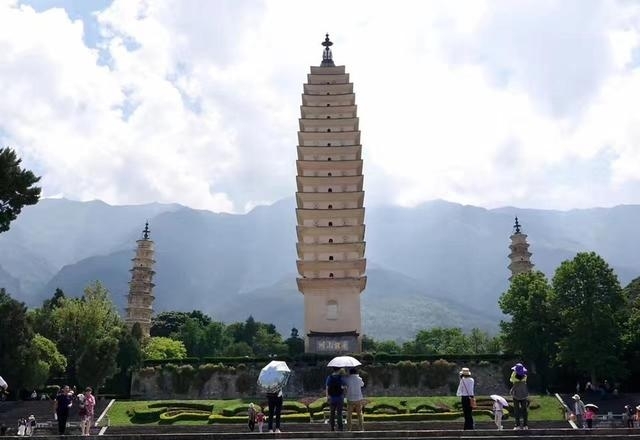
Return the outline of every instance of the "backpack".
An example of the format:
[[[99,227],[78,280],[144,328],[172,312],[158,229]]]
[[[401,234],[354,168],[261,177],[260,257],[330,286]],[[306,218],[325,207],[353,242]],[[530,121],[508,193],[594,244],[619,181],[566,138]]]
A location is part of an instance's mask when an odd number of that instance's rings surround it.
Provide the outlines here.
[[[327,388],[329,396],[341,396],[343,393],[343,382],[341,376],[332,373],[329,377],[327,384]]]

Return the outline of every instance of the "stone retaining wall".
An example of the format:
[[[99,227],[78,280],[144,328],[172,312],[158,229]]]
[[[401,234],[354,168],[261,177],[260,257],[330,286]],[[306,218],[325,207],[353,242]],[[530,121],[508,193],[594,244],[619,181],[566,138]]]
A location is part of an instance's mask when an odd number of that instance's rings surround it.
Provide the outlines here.
[[[261,366],[249,365],[234,367],[219,367],[213,372],[197,366],[146,367],[133,374],[131,391],[132,397],[143,399],[218,399],[252,397],[262,395],[257,387],[256,382]],[[457,389],[460,365],[445,362],[445,366],[439,364],[437,372],[435,363],[429,365],[405,363],[363,366],[359,369],[366,385],[364,391],[365,395],[380,396],[410,396],[453,395]],[[293,373],[284,391],[286,396],[293,398],[320,396],[324,395],[324,380],[331,370],[323,366],[291,365]],[[498,394],[509,394],[505,378],[509,366],[481,362],[475,365],[464,364],[470,367],[476,382],[476,395]]]

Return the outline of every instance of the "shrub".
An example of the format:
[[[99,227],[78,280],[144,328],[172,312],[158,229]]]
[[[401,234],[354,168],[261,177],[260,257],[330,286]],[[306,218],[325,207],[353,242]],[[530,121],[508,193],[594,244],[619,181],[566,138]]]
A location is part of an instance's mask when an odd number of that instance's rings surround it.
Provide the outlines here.
[[[147,405],[150,408],[165,408],[165,410],[168,408],[174,409],[175,408],[179,408],[192,409],[202,411],[208,411],[210,414],[214,407],[213,404],[202,403],[198,402],[191,402],[169,401],[170,402],[162,401],[158,402],[154,402]]]
[[[160,414],[159,421],[160,424],[171,424],[179,420],[188,420],[192,421],[207,420],[211,414],[210,412],[204,411],[178,409],[176,410],[171,410]]]
[[[394,365],[399,370],[399,383],[401,386],[412,387],[418,387],[420,382],[420,373],[418,369],[418,365],[413,362],[409,361],[401,361]]]
[[[145,423],[154,422],[159,420],[161,414],[167,410],[166,406],[162,407],[153,408],[135,407],[133,409],[133,414],[132,421],[136,423]]]

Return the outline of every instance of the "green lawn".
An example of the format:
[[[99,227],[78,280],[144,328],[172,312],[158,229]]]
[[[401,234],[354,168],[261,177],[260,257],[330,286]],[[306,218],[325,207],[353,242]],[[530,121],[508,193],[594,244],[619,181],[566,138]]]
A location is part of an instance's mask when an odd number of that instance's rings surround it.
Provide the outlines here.
[[[133,425],[130,414],[133,408],[147,408],[149,404],[157,404],[161,402],[167,406],[183,403],[195,403],[213,405],[212,413],[221,415],[224,409],[233,410],[246,406],[251,402],[258,404],[263,402],[263,397],[253,399],[203,400],[167,400],[145,401],[116,401],[108,413],[111,425],[116,426]],[[430,397],[367,397],[367,407],[378,405],[387,405],[397,408],[400,412],[411,413],[420,405],[428,405],[435,407],[450,408],[454,411],[455,405],[460,399],[454,396],[432,396]],[[557,400],[550,396],[531,396],[531,408],[529,412],[529,419],[533,421],[554,421],[563,420],[563,413]],[[480,410],[490,410],[491,401],[487,397],[477,396]],[[186,420],[173,422],[177,425],[202,425],[208,422],[203,420],[194,421]],[[320,398],[310,405],[318,409],[324,399]],[[295,400],[285,400],[285,407],[288,401],[295,404]],[[491,418],[490,414],[485,411],[487,420]],[[145,424],[158,424],[158,421],[152,421]],[[486,417],[478,413],[476,417]],[[244,411],[237,414],[244,416]],[[393,416],[389,416],[389,420],[393,420]],[[135,424],[144,424],[144,422]]]

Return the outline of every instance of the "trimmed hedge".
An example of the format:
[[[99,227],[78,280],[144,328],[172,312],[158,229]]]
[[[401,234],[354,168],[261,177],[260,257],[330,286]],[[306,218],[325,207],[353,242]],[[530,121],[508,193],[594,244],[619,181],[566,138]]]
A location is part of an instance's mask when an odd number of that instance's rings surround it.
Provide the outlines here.
[[[151,408],[139,407],[135,407],[132,409],[133,415],[132,420],[137,423],[154,422],[159,420],[161,414],[168,410],[166,406]]]
[[[166,412],[166,408],[178,408],[193,409],[201,411],[206,411],[210,412],[213,411],[214,405],[210,404],[195,402],[188,402],[161,401],[157,402],[154,402],[147,405],[148,408],[153,408],[164,407]]]
[[[159,424],[171,424],[175,422],[180,420],[199,421],[206,421],[211,416],[211,412],[192,410],[188,411],[182,410],[174,410],[165,412],[160,415]]]
[[[208,423],[223,423],[234,424],[247,423],[247,416],[238,416],[226,417],[222,415],[213,414],[208,417]],[[297,413],[299,414],[282,414],[280,419],[286,422],[309,422],[310,418],[309,413],[302,413],[304,414]]]

